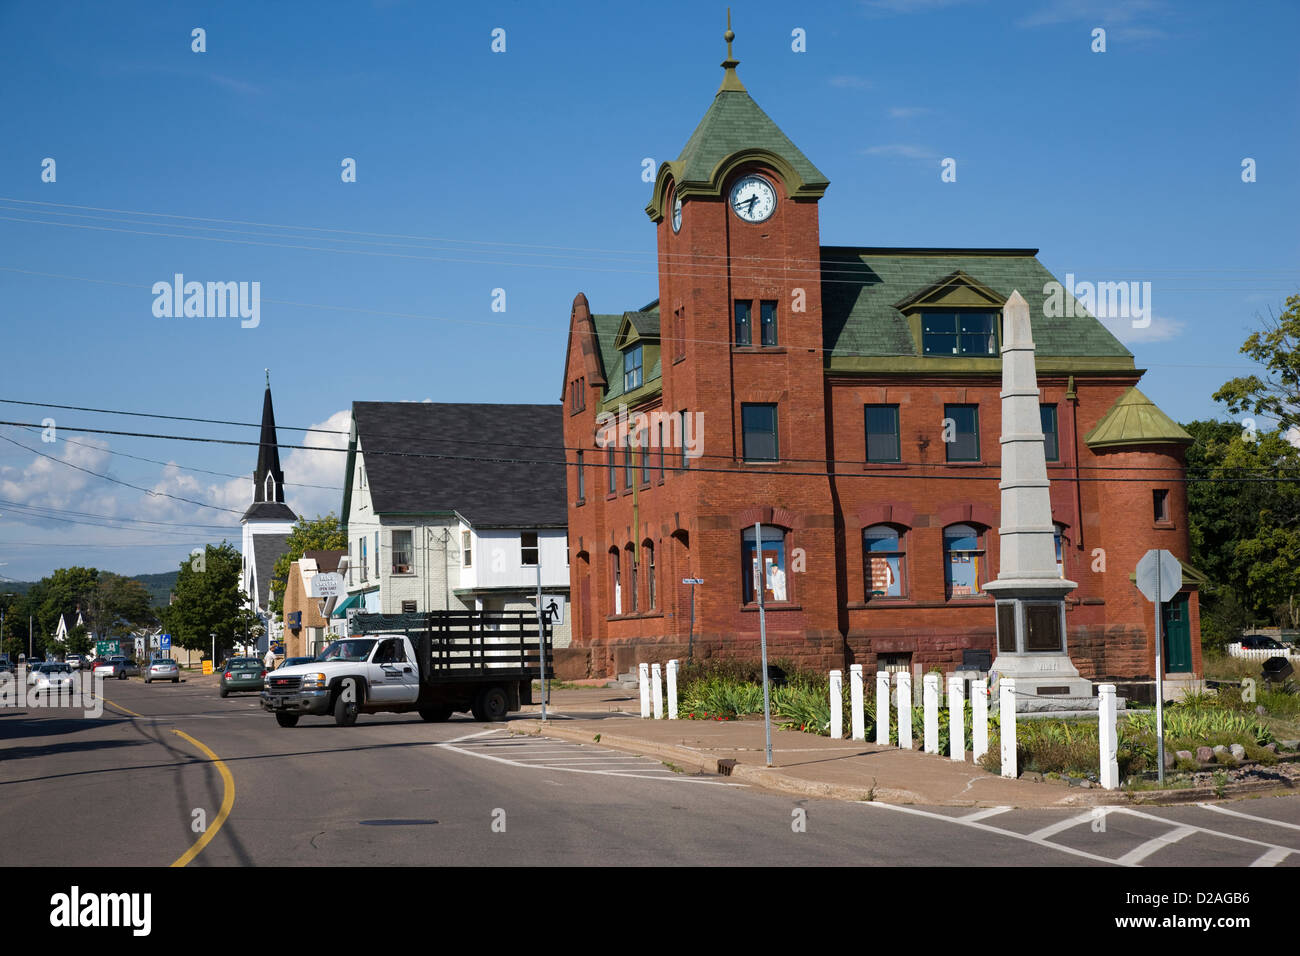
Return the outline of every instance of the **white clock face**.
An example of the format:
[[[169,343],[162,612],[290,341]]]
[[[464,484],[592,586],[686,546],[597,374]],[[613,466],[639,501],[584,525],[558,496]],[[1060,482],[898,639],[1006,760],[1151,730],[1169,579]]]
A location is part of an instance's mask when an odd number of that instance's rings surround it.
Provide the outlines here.
[[[777,199],[774,187],[765,179],[756,175],[749,175],[736,182],[730,193],[730,204],[737,216],[746,222],[757,223],[767,220],[774,212]]]
[[[674,232],[680,231],[682,216],[682,202],[680,198],[675,198],[672,210],[672,227]]]

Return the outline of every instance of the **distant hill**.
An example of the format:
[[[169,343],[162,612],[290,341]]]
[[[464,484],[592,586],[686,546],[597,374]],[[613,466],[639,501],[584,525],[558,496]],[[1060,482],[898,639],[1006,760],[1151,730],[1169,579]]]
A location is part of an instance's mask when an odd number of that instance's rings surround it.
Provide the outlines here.
[[[174,588],[178,575],[177,570],[167,572],[129,576],[141,582],[149,592],[151,605],[156,606],[167,606],[170,593]],[[24,596],[37,582],[9,581],[0,581],[0,593],[11,593]]]

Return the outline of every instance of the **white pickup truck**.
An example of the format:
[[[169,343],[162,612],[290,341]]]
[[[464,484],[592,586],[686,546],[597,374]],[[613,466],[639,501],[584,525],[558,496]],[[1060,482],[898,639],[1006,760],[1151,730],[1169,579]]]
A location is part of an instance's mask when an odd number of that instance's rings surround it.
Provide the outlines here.
[[[442,612],[412,615],[357,615],[353,621],[357,634],[331,643],[314,662],[272,670],[266,677],[260,701],[282,727],[295,727],[302,715],[332,715],[337,726],[352,726],[360,713],[417,711],[426,721],[446,721],[456,711],[470,711],[478,720],[499,721],[531,700],[532,681],[541,677],[542,646],[549,644],[549,625],[539,642],[536,618],[524,612]]]

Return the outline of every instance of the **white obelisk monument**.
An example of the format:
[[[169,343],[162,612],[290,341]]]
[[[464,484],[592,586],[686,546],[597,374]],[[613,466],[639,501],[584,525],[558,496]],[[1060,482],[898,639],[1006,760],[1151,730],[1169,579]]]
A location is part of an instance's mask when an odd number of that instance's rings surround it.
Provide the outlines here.
[[[1065,595],[1078,586],[1061,576],[1056,560],[1054,523],[1052,519],[1029,306],[1019,292],[1014,290],[1004,306],[1002,358],[1001,510],[999,534],[1000,562],[998,578],[984,588],[996,598],[997,656],[992,666],[999,678],[1016,678],[1017,711],[1095,709],[1091,681],[1081,678],[1066,652]]]

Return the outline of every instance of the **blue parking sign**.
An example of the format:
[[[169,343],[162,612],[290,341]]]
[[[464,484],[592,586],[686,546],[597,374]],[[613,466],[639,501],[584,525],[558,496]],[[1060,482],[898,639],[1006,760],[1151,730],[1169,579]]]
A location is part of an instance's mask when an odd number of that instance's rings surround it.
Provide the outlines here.
[[[163,634],[161,637],[161,650],[166,651],[170,650],[171,644],[171,634]]]

